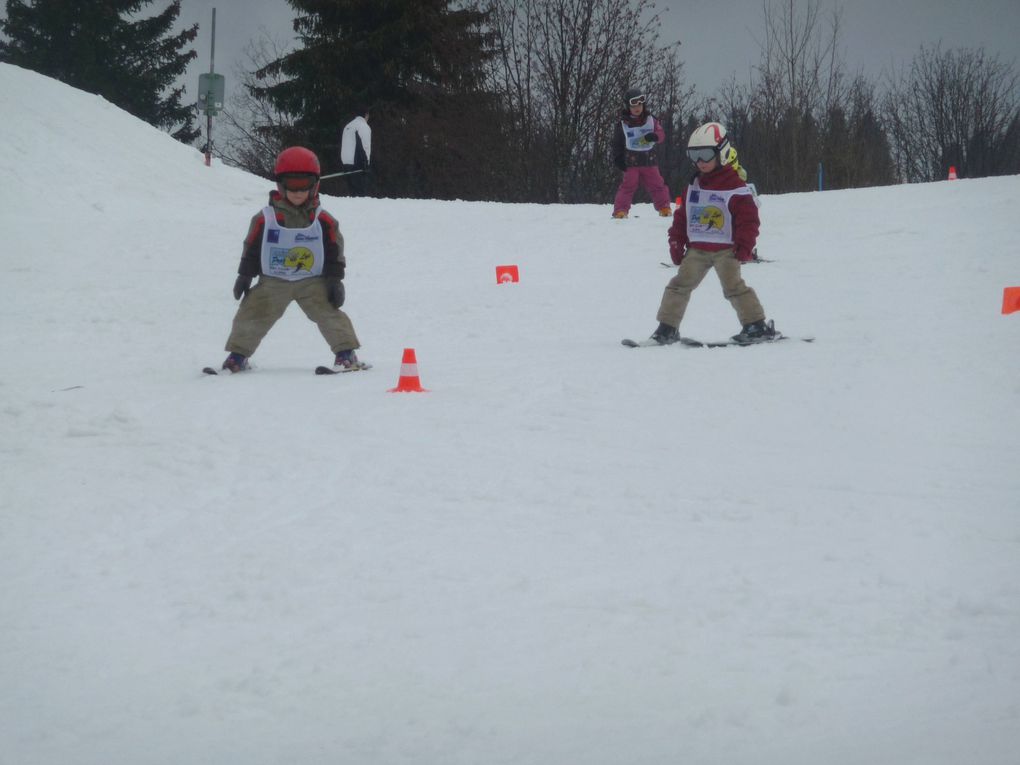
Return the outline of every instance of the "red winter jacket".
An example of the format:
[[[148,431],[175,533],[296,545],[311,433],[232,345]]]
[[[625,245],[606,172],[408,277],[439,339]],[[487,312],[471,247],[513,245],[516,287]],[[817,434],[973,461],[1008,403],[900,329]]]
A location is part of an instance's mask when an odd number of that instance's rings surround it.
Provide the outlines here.
[[[751,194],[732,196],[729,201],[729,209],[732,217],[733,233],[733,249],[738,260],[745,262],[751,261],[759,232],[760,222],[757,204]],[[678,265],[690,243],[688,238],[686,214],[687,189],[685,188],[673,217],[673,222],[668,232],[671,257]],[[699,184],[703,190],[728,190],[740,188],[747,185],[730,165],[724,165],[714,170],[698,176]],[[729,245],[718,243],[699,243],[695,245],[697,249],[714,252],[727,249]]]

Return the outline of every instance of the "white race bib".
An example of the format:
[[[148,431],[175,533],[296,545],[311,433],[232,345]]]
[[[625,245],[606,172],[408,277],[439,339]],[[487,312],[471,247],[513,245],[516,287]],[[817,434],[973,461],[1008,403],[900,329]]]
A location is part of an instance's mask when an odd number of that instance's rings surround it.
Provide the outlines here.
[[[623,131],[627,150],[634,151],[649,151],[657,145],[653,142],[646,142],[642,139],[648,134],[654,132],[654,119],[649,115],[646,121],[643,125],[635,127],[629,126],[626,122],[622,122]]]
[[[752,194],[746,186],[729,190],[709,190],[701,189],[696,178],[688,187],[686,199],[686,216],[688,240],[692,243],[733,244],[732,215],[729,208],[729,201],[732,196]]]
[[[294,281],[321,275],[323,271],[325,251],[323,239],[324,233],[319,221],[320,208],[310,227],[300,229],[283,227],[277,222],[275,212],[270,205],[262,210],[265,222],[262,242],[261,259],[262,273],[267,276],[290,281]]]

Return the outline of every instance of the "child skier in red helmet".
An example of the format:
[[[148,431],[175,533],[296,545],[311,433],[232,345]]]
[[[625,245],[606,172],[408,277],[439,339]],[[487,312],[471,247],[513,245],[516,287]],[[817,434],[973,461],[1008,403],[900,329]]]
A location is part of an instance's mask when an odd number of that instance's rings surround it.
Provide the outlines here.
[[[333,371],[355,371],[370,366],[359,361],[355,351],[360,345],[349,317],[341,309],[345,296],[343,281],[345,269],[344,241],[337,220],[319,206],[318,189],[321,172],[318,158],[311,150],[301,147],[289,147],[277,156],[274,171],[278,189],[271,191],[268,204],[252,218],[244,246],[233,291],[234,298],[241,301],[225,348],[230,353],[221,367],[233,373],[245,370],[261,341],[291,303],[296,302],[308,318],[316,324],[335,355]],[[252,281],[257,275],[260,279],[253,288]]]

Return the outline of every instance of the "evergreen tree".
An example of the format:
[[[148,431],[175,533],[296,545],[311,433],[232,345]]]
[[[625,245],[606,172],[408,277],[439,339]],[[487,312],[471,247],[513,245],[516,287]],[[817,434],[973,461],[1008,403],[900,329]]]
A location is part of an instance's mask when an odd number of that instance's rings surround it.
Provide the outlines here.
[[[184,87],[173,87],[197,52],[180,50],[197,36],[198,24],[176,34],[169,34],[180,13],[181,0],[173,0],[165,10],[149,18],[138,18],[140,11],[155,0],[7,0],[7,19],[0,22],[0,29],[7,39],[0,41],[0,60],[47,75],[82,90],[99,95],[144,121],[169,132],[180,141],[190,142],[199,135],[193,108],[180,103]]]
[[[480,29],[485,16],[476,10],[455,8],[451,0],[287,0],[298,13],[293,25],[301,46],[255,72],[257,78],[276,82],[251,89],[254,95],[292,118],[283,143],[302,143],[317,151],[326,168],[338,163],[339,133],[360,106],[370,106],[374,148],[372,160],[376,191],[420,195],[441,195],[434,188],[443,173],[454,169],[438,167],[429,161],[468,131],[473,137],[457,146],[462,161],[484,171],[478,147],[479,141],[492,133],[483,119],[487,101],[481,91],[482,67],[487,55],[487,39]]]

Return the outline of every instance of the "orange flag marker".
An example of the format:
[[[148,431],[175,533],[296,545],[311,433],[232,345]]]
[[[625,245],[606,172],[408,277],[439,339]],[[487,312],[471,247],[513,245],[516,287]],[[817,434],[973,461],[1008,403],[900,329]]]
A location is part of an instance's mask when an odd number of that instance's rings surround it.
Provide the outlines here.
[[[509,283],[515,283],[519,282],[519,269],[517,265],[501,265],[496,267],[496,279],[498,284]]]
[[[1005,287],[1003,294],[1002,313],[1003,315],[1015,312],[1020,311],[1020,287]]]

